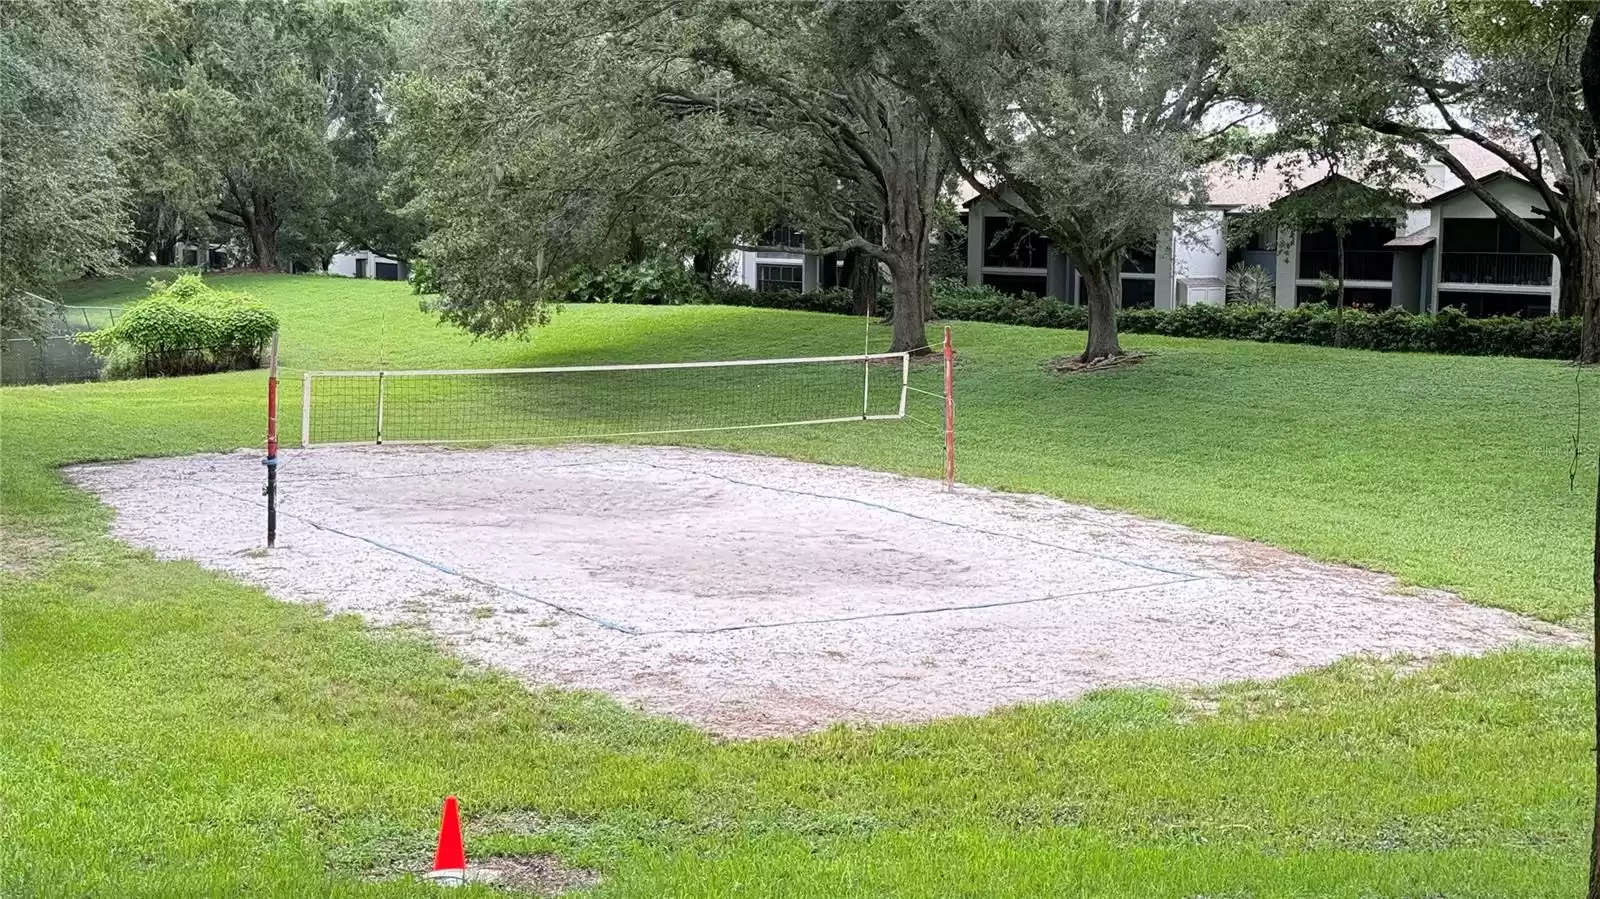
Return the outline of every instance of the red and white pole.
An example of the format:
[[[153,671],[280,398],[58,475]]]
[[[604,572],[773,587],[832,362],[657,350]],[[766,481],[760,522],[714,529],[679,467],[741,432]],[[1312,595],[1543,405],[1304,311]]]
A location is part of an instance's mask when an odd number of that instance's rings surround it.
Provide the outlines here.
[[[953,398],[953,370],[954,352],[950,326],[946,326],[943,331],[944,385],[945,449],[945,482],[947,489],[952,488],[955,481],[955,418]]]
[[[267,407],[267,431],[266,438],[267,452],[264,464],[267,468],[267,482],[264,490],[267,507],[267,548],[273,548],[275,541],[277,524],[275,502],[278,447],[277,422],[278,402],[278,335],[275,331],[271,340],[270,350]]]

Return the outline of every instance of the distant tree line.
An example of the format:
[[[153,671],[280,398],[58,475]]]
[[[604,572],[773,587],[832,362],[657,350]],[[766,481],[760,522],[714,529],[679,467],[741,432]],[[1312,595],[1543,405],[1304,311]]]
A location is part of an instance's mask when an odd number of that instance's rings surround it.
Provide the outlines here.
[[[522,334],[544,321],[563,278],[619,263],[673,260],[710,282],[727,253],[777,224],[802,233],[808,253],[837,253],[864,308],[887,276],[895,349],[920,349],[941,235],[958,229],[953,195],[980,195],[1065,252],[1084,279],[1089,360],[1117,355],[1122,261],[1206,199],[1201,169],[1214,161],[1293,156],[1384,190],[1400,186],[1433,159],[1459,174],[1498,216],[1561,259],[1563,307],[1584,316],[1583,360],[1600,360],[1600,193],[1595,190],[1596,133],[1586,93],[1600,92],[1590,4],[1359,0],[1294,3],[1179,0],[802,2],[782,0],[438,0],[106,0],[13,0],[0,8],[0,296],[47,291],[62,276],[171,261],[178,242],[231,244],[248,268],[322,268],[339,246],[430,260],[441,318],[482,335]],[[1498,156],[1543,198],[1534,222],[1505,207],[1449,150],[1462,139]]]

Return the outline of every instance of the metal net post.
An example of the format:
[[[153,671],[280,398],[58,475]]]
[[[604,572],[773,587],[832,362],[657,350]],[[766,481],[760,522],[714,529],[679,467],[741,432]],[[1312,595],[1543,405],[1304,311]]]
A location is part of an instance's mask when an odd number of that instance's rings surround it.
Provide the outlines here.
[[[264,493],[266,498],[267,520],[266,544],[269,549],[274,547],[277,527],[276,498],[278,454],[277,419],[278,405],[278,335],[275,331],[271,340],[268,381],[266,455],[264,463],[267,469],[267,478]]]

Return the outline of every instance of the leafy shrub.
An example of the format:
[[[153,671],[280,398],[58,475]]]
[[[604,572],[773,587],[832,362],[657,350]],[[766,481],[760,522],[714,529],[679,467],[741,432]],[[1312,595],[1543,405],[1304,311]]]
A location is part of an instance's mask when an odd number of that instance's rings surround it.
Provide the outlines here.
[[[760,292],[743,285],[720,285],[711,289],[701,301],[719,305],[742,306],[840,314],[854,314],[854,296],[850,290],[843,288],[834,288],[808,292],[784,291]]]
[[[1018,295],[1007,294],[985,285],[972,286],[956,281],[944,280],[933,284],[933,305],[935,315],[939,318],[1059,328],[1080,328],[1086,326],[1086,311],[1053,297],[1042,297],[1029,293]]]
[[[1269,304],[1234,302],[1225,305],[1197,304],[1172,310],[1126,309],[1117,313],[1120,331],[1183,337],[1334,346],[1342,326],[1342,347],[1393,352],[1425,352],[1559,359],[1575,358],[1579,347],[1579,323],[1576,319],[1510,317],[1473,319],[1454,308],[1433,315],[1418,315],[1395,309],[1375,313],[1349,307],[1340,312],[1320,302],[1283,310]],[[854,299],[849,289],[839,288],[804,293],[792,291],[762,292],[740,285],[704,285],[678,263],[669,260],[574,273],[561,283],[560,302],[671,304],[704,303],[854,315]],[[1052,297],[1007,294],[988,286],[970,286],[958,279],[941,279],[932,284],[934,315],[941,319],[1078,330],[1087,328],[1087,310]],[[891,305],[887,296],[879,298],[876,311],[886,315]]]
[[[599,270],[579,269],[562,278],[556,289],[556,301],[563,303],[613,303],[651,305],[677,305],[704,301],[706,289],[683,265],[671,260],[633,264],[616,264]]]
[[[1377,313],[1348,308],[1342,311],[1342,345],[1347,348],[1407,352],[1432,352],[1449,354],[1519,356],[1532,358],[1569,359],[1578,355],[1581,325],[1577,319],[1508,317],[1473,319],[1456,309],[1446,309],[1435,315],[1418,315],[1395,309]],[[1222,306],[1198,305],[1172,310],[1124,310],[1118,314],[1119,329],[1129,333],[1149,333],[1183,337],[1234,339],[1333,346],[1340,327],[1341,313],[1323,304],[1309,304],[1288,310],[1243,304]]]
[[[277,315],[245,294],[216,290],[191,272],[169,283],[151,280],[149,296],[131,305],[111,326],[77,336],[107,361],[106,370],[108,377],[128,377],[190,374],[259,367],[266,342],[278,326]]]
[[[1272,278],[1262,267],[1241,262],[1228,269],[1224,280],[1226,303],[1259,306],[1271,306],[1274,301],[1274,286]]]
[[[437,271],[431,260],[419,257],[410,261],[407,281],[414,295],[434,295],[440,292]]]

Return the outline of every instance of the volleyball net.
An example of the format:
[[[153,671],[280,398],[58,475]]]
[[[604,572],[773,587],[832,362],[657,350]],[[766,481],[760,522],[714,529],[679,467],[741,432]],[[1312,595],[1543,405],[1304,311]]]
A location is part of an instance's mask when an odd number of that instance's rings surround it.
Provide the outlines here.
[[[622,365],[591,365],[486,370],[312,371],[302,375],[301,443],[305,446],[368,443],[491,443],[622,437],[904,419],[912,364],[908,352],[865,355]]]

